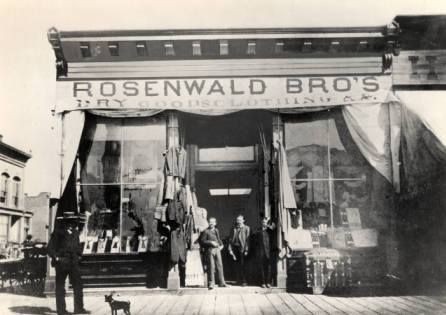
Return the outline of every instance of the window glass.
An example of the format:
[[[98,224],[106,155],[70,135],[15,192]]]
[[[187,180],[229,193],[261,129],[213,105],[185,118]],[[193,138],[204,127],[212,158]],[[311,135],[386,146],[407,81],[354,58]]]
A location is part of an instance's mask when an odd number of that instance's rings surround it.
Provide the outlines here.
[[[330,201],[328,180],[316,180],[314,181],[305,181],[293,182],[293,186],[297,204],[299,209],[302,211],[302,218],[303,228],[309,229],[313,228],[317,228],[319,224],[325,224],[330,225]]]
[[[315,120],[313,114],[311,118],[306,117],[285,121],[285,143],[290,176],[298,207],[302,212],[302,224],[305,229],[315,229],[321,230],[321,224],[330,227],[332,223],[334,228],[361,229],[371,227],[369,216],[371,208],[370,168],[352,141],[347,129],[337,123],[334,117],[322,112]]]
[[[165,149],[166,145],[165,141],[166,135],[166,130],[164,125],[159,123],[159,120],[152,120],[149,125],[146,120],[138,120],[125,121],[123,129],[123,141],[124,145],[123,164],[123,183],[158,183],[162,180],[164,163],[162,153]]]
[[[8,202],[8,198],[9,180],[9,175],[6,173],[2,173],[1,178],[1,183],[0,199],[0,203],[7,204]]]
[[[130,251],[136,251],[139,237],[144,237],[145,235],[148,239],[152,239],[157,234],[157,225],[153,225],[158,222],[154,220],[154,214],[160,189],[160,185],[125,185],[123,193],[123,207],[121,233],[122,233],[122,248],[126,250],[126,246],[130,246]]]
[[[99,251],[99,244],[93,247],[92,254],[106,252],[136,252],[143,236],[146,242],[156,235],[157,229],[155,225],[154,215],[163,181],[164,153],[166,149],[166,129],[165,118],[156,118],[106,119],[100,118],[87,120],[87,129],[84,133],[84,137],[79,154],[80,170],[80,206],[82,210],[87,212],[88,217],[86,227],[85,236],[106,239],[105,251]],[[120,240],[121,244],[114,246],[116,239]]]
[[[81,169],[82,183],[90,183],[94,184],[105,183],[119,183],[121,174],[121,149],[122,135],[121,120],[117,119],[97,118],[96,124],[88,127],[87,131],[84,135],[83,154],[86,159],[84,163],[81,163]]]
[[[13,182],[14,182],[13,187],[13,204],[15,207],[19,207],[20,203],[20,178],[16,177],[14,177]]]
[[[83,205],[84,209],[90,213],[87,225],[88,229],[88,235],[101,237],[105,234],[107,230],[112,230],[115,235],[119,234],[120,201],[121,194],[119,185],[85,185],[82,187]]]
[[[328,129],[328,123],[324,120],[317,120],[313,121],[298,121],[285,124],[285,137],[286,151],[288,159],[288,164],[291,180],[313,180],[328,179],[328,139],[327,135]]]
[[[198,152],[198,156],[199,162],[255,162],[255,150],[254,146],[247,146],[245,147],[235,147],[213,148],[200,148]]]

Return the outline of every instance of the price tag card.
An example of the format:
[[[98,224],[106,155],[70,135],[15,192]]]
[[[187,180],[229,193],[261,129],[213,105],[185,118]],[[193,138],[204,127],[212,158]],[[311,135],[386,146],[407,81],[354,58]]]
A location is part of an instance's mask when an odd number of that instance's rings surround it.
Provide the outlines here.
[[[118,253],[120,252],[121,242],[119,237],[117,236],[116,236],[112,239],[112,243],[110,251],[112,253]]]
[[[147,251],[148,239],[146,236],[139,236],[138,251],[139,252],[145,252]]]
[[[105,251],[107,239],[100,239],[99,238],[98,243],[97,253],[105,253]]]
[[[85,241],[83,250],[83,254],[91,254],[93,250],[94,243],[97,242],[98,238],[97,237],[89,236],[85,239]]]

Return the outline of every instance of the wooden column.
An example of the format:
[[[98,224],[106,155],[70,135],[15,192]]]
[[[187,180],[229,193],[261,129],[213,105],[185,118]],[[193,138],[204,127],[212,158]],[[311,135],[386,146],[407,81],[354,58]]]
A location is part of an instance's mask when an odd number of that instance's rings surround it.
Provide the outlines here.
[[[167,144],[169,148],[175,147],[179,145],[179,130],[178,113],[173,111],[169,111],[167,115]],[[178,265],[173,265],[168,274],[167,285],[167,290],[176,290],[180,289],[180,281]]]
[[[278,141],[283,143],[284,125],[280,113],[276,113],[273,117],[273,145],[276,146]],[[281,260],[280,257],[277,261],[277,276],[276,283],[278,288],[286,288],[287,276],[287,271],[286,264],[287,266],[286,255]],[[275,203],[276,217],[279,217],[277,212],[280,208],[279,205],[280,201],[280,197],[278,188],[280,183],[274,183],[274,198],[273,202]],[[276,229],[277,233],[277,246],[281,253],[283,249],[282,229],[280,225],[278,224]],[[273,155],[277,153],[273,151],[271,155],[273,159],[277,158]],[[277,163],[274,167],[278,167]]]

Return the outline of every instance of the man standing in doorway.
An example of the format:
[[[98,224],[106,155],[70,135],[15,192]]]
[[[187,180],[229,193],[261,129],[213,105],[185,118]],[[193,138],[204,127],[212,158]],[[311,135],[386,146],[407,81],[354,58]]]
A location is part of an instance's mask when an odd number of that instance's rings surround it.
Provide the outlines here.
[[[275,228],[275,224],[273,222],[270,226],[268,217],[262,218],[261,227],[254,235],[255,244],[254,248],[255,252],[256,260],[262,279],[262,288],[271,288],[271,277],[272,253],[273,235],[272,233]]]
[[[233,258],[237,265],[236,270],[238,277],[238,281],[240,285],[245,286],[247,285],[246,277],[247,273],[246,262],[248,254],[249,247],[250,227],[244,224],[245,221],[243,215],[238,215],[236,219],[236,225],[232,231],[229,244],[229,253]]]
[[[48,254],[52,259],[52,266],[55,267],[56,275],[56,306],[58,315],[72,314],[66,310],[65,295],[65,282],[68,275],[73,288],[74,302],[74,314],[90,314],[90,312],[84,309],[83,298],[83,290],[79,264],[82,251],[79,238],[78,222],[79,218],[72,213],[66,212],[62,217],[58,217],[58,223],[54,231],[51,236],[48,246]]]
[[[216,228],[217,222],[216,218],[211,217],[209,220],[209,227],[203,231],[200,237],[200,244],[205,250],[208,278],[208,287],[211,291],[214,287],[215,283],[215,272],[217,272],[219,280],[219,287],[227,287],[224,278],[223,266],[222,261],[221,254],[221,250],[223,246],[218,229]]]

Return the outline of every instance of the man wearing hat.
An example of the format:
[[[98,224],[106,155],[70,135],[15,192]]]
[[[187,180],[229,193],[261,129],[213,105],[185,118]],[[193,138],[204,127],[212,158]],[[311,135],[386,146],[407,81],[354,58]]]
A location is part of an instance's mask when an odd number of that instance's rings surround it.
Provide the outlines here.
[[[61,315],[72,314],[66,310],[65,295],[65,282],[68,275],[73,288],[74,302],[74,314],[90,314],[90,312],[84,309],[83,300],[83,288],[81,278],[79,265],[82,249],[80,244],[78,224],[79,224],[79,217],[72,212],[65,212],[62,217],[57,217],[56,227],[51,236],[48,246],[48,254],[52,259],[52,265],[56,271],[56,302],[57,314]]]

